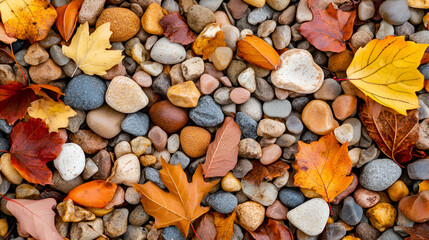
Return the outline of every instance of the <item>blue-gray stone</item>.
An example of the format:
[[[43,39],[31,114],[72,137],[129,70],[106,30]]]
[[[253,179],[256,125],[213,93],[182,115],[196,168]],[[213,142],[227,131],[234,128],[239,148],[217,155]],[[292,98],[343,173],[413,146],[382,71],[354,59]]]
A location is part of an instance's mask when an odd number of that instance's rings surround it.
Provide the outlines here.
[[[283,205],[288,206],[286,207],[294,208],[300,205],[305,202],[305,197],[302,193],[298,188],[285,188],[279,191],[279,199]]]
[[[10,149],[10,145],[8,140],[4,138],[0,138],[0,150],[7,151],[11,150]],[[0,156],[3,155],[3,152],[0,152]]]
[[[167,226],[162,230],[161,235],[162,240],[186,240],[186,239],[181,232],[176,226]]]
[[[299,114],[292,114],[288,116],[286,120],[286,126],[288,131],[293,134],[299,134],[303,131],[304,127],[304,126],[301,120],[298,115]]]
[[[359,183],[365,188],[369,190],[376,191],[383,191],[390,187],[396,180],[398,180],[401,174],[401,169],[395,162],[390,159],[384,158],[386,159],[376,159],[368,163],[364,166],[359,178]]]
[[[0,130],[7,134],[10,134],[12,130],[13,126],[9,125],[5,119],[0,119]]]
[[[319,139],[319,135],[316,134],[308,130],[304,132],[300,139],[302,141],[309,144],[310,143],[318,140]]]
[[[234,194],[220,190],[220,191],[210,195],[206,198],[206,203],[210,206],[217,212],[224,214],[226,214],[230,213],[234,210],[238,203],[238,201]]]
[[[342,207],[339,215],[342,220],[349,225],[354,226],[360,223],[361,220],[363,215],[363,211],[362,207],[357,204],[354,200],[352,196],[349,196],[345,198],[343,203],[343,207]]]
[[[141,112],[134,112],[136,113],[128,114],[121,124],[121,127],[123,131],[135,136],[143,136],[147,134],[149,127],[149,125],[150,119],[148,115]]]
[[[162,189],[164,189],[166,188],[161,179],[158,170],[155,169],[151,167],[148,167],[144,169],[144,173],[146,180],[147,180],[151,181]]]
[[[200,98],[197,107],[189,111],[189,116],[196,125],[204,127],[213,127],[223,122],[224,118],[224,115],[221,108],[214,100],[211,96],[205,95]]]
[[[65,104],[79,110],[86,111],[98,108],[104,103],[105,99],[105,95],[107,88],[106,84],[102,80],[97,77],[83,74],[73,78],[68,84],[65,90],[65,94],[64,99]]]
[[[269,117],[278,118],[284,118],[288,117],[291,112],[292,107],[290,102],[288,100],[284,99],[285,100],[274,99],[263,104],[263,113]]]
[[[184,153],[180,151],[176,151],[178,152],[174,153],[170,159],[169,163],[176,166],[180,163],[182,167],[182,169],[186,169],[190,162],[190,158]]]
[[[424,79],[429,79],[429,63],[425,63],[427,64],[420,65],[418,68],[418,69],[420,72],[424,77]]]
[[[259,8],[255,8],[249,15],[247,19],[248,23],[254,25],[256,25],[265,21],[268,20],[272,19],[272,18],[274,11],[268,4],[265,4],[263,7]]]
[[[251,138],[255,139],[258,137],[257,132],[258,123],[255,120],[245,113],[241,112],[237,112],[235,120],[239,126],[240,129],[242,134],[242,138]]]
[[[403,238],[392,229],[389,229],[384,232],[383,233],[379,238],[376,239],[378,240],[402,240]]]
[[[421,159],[409,164],[408,163],[407,170],[409,178],[416,180],[424,180],[429,179],[429,159]]]
[[[340,240],[345,236],[347,231],[346,230],[344,226],[340,223],[331,223],[333,224],[328,224],[325,228],[322,235],[321,240]]]
[[[310,100],[306,97],[296,97],[298,98],[294,98],[292,102],[292,109],[300,113],[302,112],[304,108]]]

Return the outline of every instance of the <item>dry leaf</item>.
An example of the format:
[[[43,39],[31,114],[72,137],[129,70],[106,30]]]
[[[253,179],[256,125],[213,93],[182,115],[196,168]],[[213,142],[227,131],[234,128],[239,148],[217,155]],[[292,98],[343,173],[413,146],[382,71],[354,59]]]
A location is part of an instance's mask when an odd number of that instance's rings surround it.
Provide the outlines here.
[[[417,70],[425,50],[429,45],[427,44],[417,44],[413,42],[404,40],[404,36],[396,37],[392,36],[388,36],[383,40],[375,39],[369,42],[364,48],[360,48],[356,53],[347,71],[348,80],[365,94],[377,102],[383,105],[393,109],[403,115],[407,115],[407,110],[411,109],[415,109],[419,107],[418,99],[415,93],[423,88],[424,76]]]
[[[56,25],[59,32],[63,38],[66,42],[71,38],[76,27],[76,25],[78,18],[78,14],[83,2],[83,0],[74,0],[68,4],[65,5],[57,8],[56,10],[58,14],[57,20],[56,21]]]
[[[9,199],[6,204],[6,208],[17,218],[19,224],[18,227],[18,233],[22,236],[26,236],[30,235],[34,238],[41,240],[62,240],[64,239],[58,232],[55,226],[55,213],[53,209],[56,205],[56,200],[52,198],[46,198],[48,199],[37,200],[15,199]]]
[[[289,169],[289,165],[286,163],[280,160],[268,165],[262,165],[259,160],[253,160],[252,163],[253,167],[251,171],[247,173],[245,177],[243,179],[252,184],[258,186],[261,184],[264,179],[268,181],[270,181],[277,177],[279,177],[283,175]]]
[[[0,41],[1,41],[7,44],[10,44],[16,41],[18,40],[15,38],[9,37],[6,33],[5,27],[4,26],[2,22],[0,22]]]
[[[429,220],[429,191],[424,191],[412,196],[407,196],[403,198],[399,201],[398,207],[401,212],[402,213],[409,219],[416,222],[422,223]]]
[[[71,190],[67,196],[64,200],[71,199],[75,203],[82,206],[87,207],[100,208],[104,208],[112,199],[118,186],[114,183],[108,182],[105,180],[94,180],[80,185]]]
[[[304,188],[312,189],[322,196],[325,201],[330,202],[350,185],[353,179],[353,176],[351,176],[352,162],[349,157],[348,152],[348,144],[346,143],[340,146],[332,132],[322,137],[317,141],[307,144],[301,141],[298,142],[298,152],[295,156],[295,162],[294,167],[297,171],[294,177],[294,185]]]
[[[346,50],[346,42],[352,35],[354,21],[356,17],[356,10],[350,12],[346,12],[340,9],[335,9],[332,4],[329,4],[326,10],[322,10],[316,7],[309,1],[311,5],[311,10],[313,14],[313,20],[302,24],[299,29],[300,33],[313,45],[320,50],[324,51],[341,52]]]
[[[409,234],[410,234],[410,237],[405,238],[404,240],[428,240],[429,238],[429,222],[424,222],[426,223],[416,223],[412,226],[414,227],[401,227],[403,230]]]
[[[42,119],[49,127],[49,132],[58,132],[58,129],[67,127],[69,122],[69,117],[73,117],[77,114],[72,108],[66,105],[62,102],[56,102],[49,98],[44,99],[40,99],[33,102],[31,104],[27,111],[30,117]]]
[[[49,2],[48,0],[0,0],[0,8],[1,16],[7,35],[10,37],[21,39],[28,39],[32,43],[44,39],[47,35],[57,17],[57,13],[54,8]]]
[[[9,47],[5,45],[1,44],[0,45],[0,63],[4,64],[8,64],[16,62],[15,61],[13,55]],[[0,23],[1,25],[1,21]]]
[[[247,61],[252,64],[268,70],[272,70],[277,69],[280,65],[280,57],[276,50],[271,46],[263,40],[253,35],[248,35],[242,39],[237,42],[237,56]]]
[[[169,38],[170,41],[178,43],[185,45],[189,44],[195,41],[197,37],[196,33],[190,30],[184,18],[177,12],[173,12],[164,16],[159,22],[164,30],[164,35]]]
[[[256,231],[252,232],[249,232],[255,240],[294,240],[293,235],[289,228],[287,228],[284,224],[279,221],[278,221],[271,219],[267,219]]]
[[[204,195],[210,191],[219,181],[207,182],[204,181],[201,164],[194,173],[191,184],[187,182],[187,177],[180,164],[176,166],[167,163],[161,158],[162,169],[159,171],[161,179],[170,193],[165,192],[152,182],[150,181],[142,185],[134,184],[135,190],[142,195],[141,202],[146,212],[155,218],[155,228],[163,228],[170,225],[174,225],[187,237],[191,222],[208,211],[210,207],[201,207],[200,203]]]
[[[112,33],[110,30],[110,23],[106,23],[100,26],[89,36],[89,29],[88,22],[86,22],[78,28],[71,42],[70,46],[63,46],[62,49],[64,55],[74,60],[77,66],[75,71],[79,68],[88,75],[103,75],[107,73],[105,72],[123,60],[122,51],[121,50],[105,50],[111,48],[109,39]]]
[[[390,158],[396,162],[403,163],[409,162],[412,157],[412,151],[415,144],[419,138],[419,126],[418,111],[416,110],[409,111],[406,116],[400,114],[389,108],[383,106],[369,99],[368,99],[367,103],[362,104],[359,109],[359,116],[369,135],[377,144],[380,149]]]
[[[230,215],[226,217],[226,216],[222,214],[217,212],[213,212],[214,219],[214,223],[216,227],[217,231],[216,240],[228,240],[232,239],[233,233],[234,222],[236,219],[236,213],[234,210]]]
[[[205,178],[214,177],[221,177],[225,176],[228,172],[234,168],[237,162],[238,152],[238,144],[240,140],[241,136],[241,132],[239,127],[232,117],[226,117],[222,127],[217,130],[215,138],[213,142],[209,144],[206,155],[206,160],[202,166]]]
[[[212,53],[216,50],[217,47],[225,47],[226,45],[224,32],[221,29],[219,24],[218,24],[212,23],[214,24],[208,24],[198,36],[194,42],[192,46],[193,51],[198,55],[202,55],[203,60],[206,60],[210,55]]]

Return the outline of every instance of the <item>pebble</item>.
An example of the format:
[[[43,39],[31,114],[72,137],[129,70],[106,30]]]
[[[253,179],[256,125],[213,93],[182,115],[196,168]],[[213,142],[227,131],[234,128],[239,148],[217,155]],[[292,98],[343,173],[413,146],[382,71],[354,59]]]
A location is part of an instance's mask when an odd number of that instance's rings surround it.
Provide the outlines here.
[[[244,228],[249,230],[250,231],[254,231],[261,225],[264,220],[265,216],[265,208],[260,204],[256,202],[250,201],[248,201],[237,205],[236,210],[238,224],[240,225]]]
[[[179,135],[177,134],[171,134],[167,141],[167,148],[170,153],[176,153],[180,146],[180,142]]]
[[[409,193],[409,191],[407,187],[403,181],[399,180],[397,180],[394,184],[387,189],[387,192],[391,200],[396,202],[407,196]]]
[[[274,91],[272,87],[267,81],[262,78],[258,77],[256,77],[256,89],[254,93],[253,91],[253,96],[258,99],[265,102],[271,101],[274,97]]]
[[[362,207],[357,204],[354,200],[352,196],[349,196],[344,199],[342,209],[341,207],[340,213],[339,215],[342,220],[349,225],[354,226],[358,224],[360,222],[363,215],[363,211]]]
[[[329,105],[325,102],[321,100],[313,100],[307,104],[302,112],[302,121],[309,130],[316,134],[320,135],[324,135],[332,131],[339,126],[338,122],[333,118],[333,115]]]
[[[142,87],[150,87],[152,84],[152,80],[151,76],[147,73],[143,71],[137,71],[132,77],[133,80],[136,81],[137,84]]]
[[[0,64],[0,74],[1,78],[0,81],[0,85],[5,85],[9,82],[15,81],[16,80],[16,76],[11,66],[6,64]]]
[[[232,171],[233,175],[237,178],[243,178],[251,169],[252,171],[253,166],[251,162],[249,160],[245,159],[239,159],[236,165]]]
[[[356,227],[355,236],[363,240],[377,240],[377,239],[380,235],[379,231],[367,223],[361,223]]]
[[[252,184],[242,179],[241,182],[242,190],[244,194],[252,200],[261,204],[265,206],[269,206],[276,200],[278,195],[278,191],[275,185],[269,182],[263,182],[258,186]]]
[[[163,182],[162,181],[158,170],[154,168],[150,167],[146,167],[143,171],[144,171],[144,175],[146,179],[147,180],[152,182],[158,186],[159,188],[164,189],[166,188]]]
[[[281,64],[279,68],[271,72],[271,80],[274,85],[275,86],[286,90],[290,90],[299,93],[306,93],[306,94],[315,92],[322,86],[323,80],[323,72],[321,68],[315,63],[314,63],[312,55],[308,51],[301,49],[294,49],[287,51],[280,55]]]
[[[231,47],[230,46],[234,47],[236,46],[236,42],[238,39],[237,35],[232,35],[235,33],[231,33],[228,35],[229,39],[225,39],[230,42],[228,46],[226,47],[217,47],[210,57],[211,60],[216,69],[216,70],[221,71],[226,70],[229,65],[233,57],[233,51]],[[229,42],[224,41],[227,43]]]
[[[260,144],[255,140],[251,138],[246,138],[239,141],[239,151],[238,155],[241,157],[253,159],[260,159],[262,155],[262,150]]]
[[[425,159],[420,159],[411,163],[407,165],[407,171],[408,175],[411,179],[420,180],[424,180],[429,179],[429,159],[427,158]]]
[[[92,177],[97,180],[100,179],[106,179],[109,177],[111,170],[111,166],[112,164],[110,158],[110,154],[105,150],[100,150],[93,158],[92,156],[92,161],[97,165],[98,169],[98,170]]]
[[[408,6],[408,2],[405,0],[387,0],[381,4],[379,8],[379,12],[384,21],[385,21],[393,25],[400,25],[406,22],[410,17],[410,11]]]
[[[175,106],[171,102],[167,100],[163,100],[153,104],[149,111],[149,115],[154,124],[160,127],[169,134],[176,132],[183,128],[187,123],[189,121],[189,117],[188,113],[185,109]]]
[[[367,0],[361,2],[358,7],[358,16],[361,21],[365,21],[371,19],[375,14],[375,7],[373,2],[369,0]]]
[[[392,229],[389,229],[384,232],[383,233],[377,240],[402,240],[403,238],[397,233]]]
[[[259,7],[254,9],[255,10],[251,11],[247,18],[247,20],[248,24],[255,25],[259,24],[267,20],[272,18],[274,11],[274,10],[267,5],[263,5]],[[239,24],[237,23],[236,25],[238,26]],[[253,0],[249,0],[247,1],[251,1]],[[260,1],[262,0],[258,0],[256,1]]]
[[[141,68],[142,66],[142,70],[143,70],[152,76],[157,76],[161,74],[163,70],[163,65],[157,62],[147,61],[145,61],[140,64]]]
[[[374,191],[383,191],[390,187],[401,175],[401,168],[394,162],[390,159],[385,158],[383,159],[377,159],[370,162],[366,164],[361,172],[359,180],[360,184],[367,189]]]
[[[278,138],[277,137],[276,144],[279,145],[281,147],[289,147],[294,143],[296,142],[296,137],[290,134],[283,134],[283,135]]]
[[[86,117],[86,121],[90,129],[100,136],[109,139],[114,137],[122,131],[120,126],[125,117],[125,114],[116,111],[107,105],[104,105],[99,108],[89,111]]]
[[[189,164],[190,163],[190,159],[187,155],[180,151],[176,151],[172,156],[169,162],[171,164],[176,166],[180,163],[182,167],[182,169],[186,169],[186,168]]]
[[[108,22],[110,23],[110,31],[112,31],[112,35],[110,37],[110,42],[124,42],[136,35],[140,28],[140,20],[138,16],[134,12],[130,10],[125,8],[116,7],[114,8],[105,8],[98,18],[96,24],[96,28]]]
[[[237,79],[239,84],[246,89],[251,93],[253,93],[256,89],[256,83],[255,76],[255,72],[253,68],[248,68],[239,74],[239,75]]]
[[[155,78],[151,87],[152,87],[153,91],[157,93],[163,95],[161,96],[166,96],[168,92],[168,90],[171,86],[171,81],[169,77],[164,73],[161,73]]]
[[[258,26],[257,35],[258,37],[265,38],[269,36],[275,29],[277,25],[275,20],[268,20],[263,22]]]
[[[353,137],[349,142],[349,146],[351,146],[357,144],[361,139],[361,135],[362,124],[359,119],[355,118],[348,118],[342,123],[344,124],[348,124],[352,125],[353,129]]]
[[[203,127],[213,127],[223,122],[224,118],[224,115],[221,108],[214,100],[211,96],[205,95],[200,98],[197,106],[189,111],[189,116],[192,121],[197,125]]]
[[[382,40],[387,36],[392,35],[394,35],[394,27],[392,25],[385,21],[382,21],[376,35],[376,38]]]
[[[275,137],[279,137],[285,132],[286,128],[285,124],[281,122],[269,119],[264,119],[259,122],[257,130],[257,134],[258,136],[270,138]]]
[[[151,141],[153,145],[157,151],[162,151],[165,149],[167,142],[168,136],[166,132],[159,127],[157,126],[153,126],[155,127],[152,127],[148,134],[148,137]]]
[[[400,36],[404,36],[408,37],[415,32],[415,27],[409,22],[405,22],[404,24],[397,26],[396,25],[394,29],[395,31],[395,35]]]
[[[331,223],[326,225],[325,229],[322,234],[321,239],[324,240],[344,240],[342,239],[346,240],[346,238],[342,238],[346,235],[346,231],[347,232],[345,227],[342,223],[338,222],[334,223]]]
[[[287,215],[287,218],[290,222],[292,224],[304,233],[311,236],[315,236],[321,234],[328,220],[330,212],[328,204],[323,199],[319,198],[314,198],[307,201],[295,208],[289,211]]]
[[[273,44],[276,49],[283,49],[287,47],[289,45],[292,38],[291,33],[291,28],[287,25],[282,25],[276,27],[271,36],[273,41]]]
[[[142,240],[147,239],[148,230],[142,227],[135,226],[131,225],[129,225],[128,224],[126,233],[124,235],[124,240]],[[139,6],[138,4],[137,6]]]
[[[380,150],[373,145],[372,145],[367,149],[363,149],[361,152],[359,161],[357,165],[358,168],[362,167],[362,166],[371,161],[375,159],[379,156],[380,152]]]
[[[413,41],[413,42],[425,44],[429,43],[429,31],[427,30],[422,30],[410,35],[409,38],[409,40]]]
[[[99,169],[98,168],[96,164],[89,158],[87,158],[84,170],[82,174],[82,178],[85,180],[89,179],[91,177],[96,173],[97,173]]]
[[[378,204],[371,208],[367,210],[366,214],[368,217],[371,223],[371,225],[378,229],[380,232],[384,232],[387,228],[393,227],[396,219],[397,211],[391,204],[387,203],[378,203]]]
[[[233,103],[238,104],[242,104],[246,102],[250,97],[251,95],[250,91],[244,88],[238,87],[239,88],[234,88],[230,93],[230,98]]]
[[[146,152],[146,150],[151,148],[152,143],[149,139],[145,137],[140,136],[131,140],[130,145],[131,143],[131,146],[132,152],[138,156],[139,156]]]
[[[188,10],[187,17],[187,22],[189,26],[189,28],[198,33],[200,33],[208,24],[217,22],[214,13],[209,9],[203,6],[199,5],[194,5]]]
[[[56,171],[53,173],[52,182],[53,183],[52,187],[57,190],[67,194],[68,193],[73,189],[78,186],[84,183],[82,178],[79,176],[69,181],[66,181],[63,179],[58,171]]]
[[[62,53],[62,49],[60,46],[56,45],[55,45],[51,47],[49,51],[50,55],[55,63],[59,66],[63,66],[67,64],[70,60],[70,58],[69,58]]]
[[[287,100],[281,100],[275,99],[268,102],[264,102],[263,107],[263,113],[269,117],[276,118],[284,118],[288,117],[292,109],[292,107],[291,103]]]
[[[83,74],[73,78],[68,84],[65,93],[64,102],[68,105],[79,110],[86,111],[98,108],[104,103],[104,96],[107,88],[104,82],[95,76],[91,76]]]
[[[139,204],[132,210],[129,216],[129,223],[132,225],[136,226],[140,226],[144,224],[148,221],[150,217],[145,211],[142,205],[140,204]]]
[[[229,192],[237,192],[241,190],[241,184],[240,180],[236,178],[232,172],[228,172],[222,179],[221,182],[221,186],[224,191]]]
[[[234,19],[242,19],[245,13],[249,6],[242,0],[232,0],[227,3],[227,7],[230,13]]]
[[[221,191],[216,191],[218,192],[208,195],[205,202],[217,212],[224,214],[227,214],[232,212],[236,208],[238,201],[237,203],[237,198],[232,193]]]
[[[301,134],[304,128],[304,126],[298,114],[292,113],[294,114],[289,115],[286,120],[286,127],[289,132],[293,134]],[[296,137],[292,138],[295,139],[295,138]]]
[[[305,22],[310,21],[313,19],[313,15],[311,11],[307,1],[303,0],[299,0],[299,2],[297,6],[296,17],[296,19],[297,23],[301,23]]]
[[[32,81],[38,84],[47,84],[55,80],[57,80],[62,76],[62,72],[61,68],[56,65],[52,59],[48,59],[48,60],[36,66],[31,66],[28,71],[30,77]]]
[[[181,63],[182,74],[186,81],[194,81],[200,77],[204,72],[204,62],[202,58],[198,57],[193,57]]]
[[[419,9],[411,7],[410,8],[410,20],[409,18],[410,23],[415,24],[413,25],[417,25],[421,23],[422,23],[423,18],[425,14],[424,10],[423,9]]]
[[[195,85],[196,84],[192,81],[188,81],[172,86],[168,89],[167,96],[173,105],[180,107],[187,108],[193,108],[197,107],[201,94]]]
[[[220,87],[222,88],[218,88],[214,93],[213,96],[216,103],[223,105],[231,104],[232,102],[230,98],[230,93],[232,90],[232,88],[224,87]]]
[[[108,87],[106,92],[105,99],[107,104],[114,109],[119,112],[126,113],[133,113],[143,108],[148,104],[149,100],[148,98],[141,88],[136,82],[129,78],[124,76],[120,76],[113,78]]]
[[[180,63],[184,60],[186,56],[186,52],[183,46],[177,43],[171,42],[168,38],[164,37],[160,39],[159,39],[152,48],[150,54],[150,56],[153,60],[163,64],[175,64]],[[169,49],[166,52],[165,49]]]
[[[146,32],[150,34],[157,35],[163,35],[164,30],[163,29],[159,22],[167,13],[160,5],[154,2],[151,2],[147,7],[141,19],[141,23],[144,30]],[[170,51],[166,51],[164,52],[168,52]]]
[[[354,96],[345,94],[339,96],[333,101],[332,106],[333,111],[336,118],[340,120],[344,120],[354,113],[356,109],[357,105],[357,98]]]
[[[203,74],[200,78],[200,90],[202,94],[206,94],[206,95],[210,94],[216,90],[219,86],[220,84],[219,80],[212,76],[208,74]],[[249,96],[250,98],[250,93]]]
[[[266,216],[273,219],[278,220],[286,220],[287,218],[288,208],[283,205],[279,200],[275,200],[273,204],[269,206],[268,207],[266,210]]]
[[[186,239],[181,232],[176,226],[170,225],[172,226],[168,226],[163,229],[162,228],[161,236],[163,240],[186,240]]]
[[[194,126],[188,126],[183,128],[180,134],[180,142],[183,150],[189,157],[196,158],[203,156],[206,152],[209,145],[211,141],[211,135],[208,131],[203,128]]]
[[[349,66],[352,61],[353,57],[353,53],[347,50],[340,53],[334,54],[329,57],[328,62],[328,68],[329,70],[337,73],[340,72],[345,72]]]
[[[294,5],[290,5],[292,6],[288,6],[281,14],[278,19],[278,23],[282,25],[289,25],[295,20],[296,10],[296,6]]]
[[[66,181],[72,180],[78,176],[82,173],[85,167],[85,155],[81,147],[74,143],[67,143],[62,146],[62,151],[54,161],[54,166],[59,172],[62,178]]]
[[[340,144],[346,144],[344,143],[349,142],[353,139],[354,131],[353,126],[350,124],[348,124],[346,123],[334,129],[334,134],[338,142],[342,143]]]
[[[136,155],[130,153],[122,156],[115,161],[112,170],[112,176],[110,177],[110,181],[117,184],[124,184],[128,186],[132,186],[134,183],[138,183],[140,179],[140,175],[141,173],[140,168],[140,164],[139,160]]]
[[[268,146],[262,148],[262,157],[260,158],[260,162],[265,165],[268,165],[274,162],[280,158],[282,154],[282,149],[276,144],[272,144]]]
[[[307,97],[297,97],[292,100],[292,109],[300,113],[302,112],[305,107],[310,101]]]
[[[294,208],[304,203],[305,199],[305,198],[301,191],[297,188],[285,188],[279,191],[279,199],[283,205],[290,208]]]
[[[357,204],[364,208],[370,208],[376,205],[380,200],[380,196],[377,192],[371,191],[361,187],[360,187],[355,191],[353,196]]]
[[[124,208],[119,208],[121,209],[116,209],[112,212],[103,216],[104,228],[104,233],[108,236],[113,238],[118,237],[122,235],[126,232],[127,228],[127,221],[129,213],[128,209]]]
[[[35,66],[45,62],[49,59],[49,53],[43,48],[42,48],[38,42],[37,42],[33,44],[28,48],[26,53],[24,57],[25,62],[28,64]]]
[[[71,225],[70,234],[70,239],[95,239],[99,237],[104,231],[103,226],[103,220],[100,218],[96,218],[95,220],[91,221],[86,221],[82,222],[74,223]]]
[[[121,128],[123,131],[135,136],[143,136],[147,134],[149,129],[149,124],[150,120],[148,115],[140,112],[134,112],[136,113],[128,114],[126,117],[122,122],[121,124]]]
[[[78,20],[79,24],[84,24],[86,21],[91,26],[95,24],[98,16],[100,15],[104,8],[104,3],[105,5],[106,0],[86,0],[82,5],[78,15]]]

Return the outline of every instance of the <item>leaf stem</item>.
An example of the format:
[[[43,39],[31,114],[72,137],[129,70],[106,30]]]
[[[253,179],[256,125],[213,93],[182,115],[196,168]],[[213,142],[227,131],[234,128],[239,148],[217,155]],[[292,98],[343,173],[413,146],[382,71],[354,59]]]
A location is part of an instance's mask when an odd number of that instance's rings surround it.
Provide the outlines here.
[[[191,228],[192,226],[193,231],[198,239],[201,240],[201,239],[198,235],[192,223],[193,222],[190,222]]]
[[[345,78],[338,78],[335,76],[332,78],[337,81],[348,81],[351,79]]]
[[[29,85],[28,84],[28,81],[23,71],[17,61],[14,54],[12,46],[12,43],[8,44],[10,45],[11,51],[12,56],[18,68],[22,74],[25,80],[25,86]]]

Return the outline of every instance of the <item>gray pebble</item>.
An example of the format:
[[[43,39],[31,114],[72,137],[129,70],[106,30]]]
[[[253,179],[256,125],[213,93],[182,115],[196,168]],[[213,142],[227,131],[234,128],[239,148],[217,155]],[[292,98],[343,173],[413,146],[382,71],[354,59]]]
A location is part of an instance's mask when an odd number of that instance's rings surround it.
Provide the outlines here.
[[[64,99],[65,104],[77,109],[80,110],[86,111],[98,108],[104,103],[104,99],[107,88],[105,83],[97,77],[84,74],[78,76],[73,78],[68,84],[65,90],[65,94]]]
[[[213,194],[210,194],[206,199],[206,203],[210,206],[217,212],[224,214],[227,214],[232,212],[235,208],[236,207],[238,202],[236,197],[231,193],[220,190],[220,191],[217,192]]]
[[[253,97],[250,97],[245,103],[239,106],[239,111],[245,113],[257,122],[262,118],[263,114],[262,107],[262,103],[261,105],[260,101]]]
[[[66,65],[70,60],[70,58],[69,58],[62,53],[62,49],[60,46],[56,45],[55,45],[51,47],[49,51],[52,59],[57,65],[62,66]]]
[[[190,162],[190,158],[184,153],[180,151],[178,151],[174,153],[170,159],[169,163],[176,166],[180,163],[182,167],[182,169],[186,169]]]
[[[148,167],[144,169],[144,174],[146,179],[153,182],[154,183],[159,187],[162,189],[164,189],[166,188],[160,177],[160,175],[157,169],[150,167]]]
[[[256,8],[251,12],[247,18],[248,23],[254,25],[256,25],[263,22],[263,21],[272,19],[272,18],[274,11],[273,9],[266,4],[264,6],[260,8]]]
[[[0,119],[0,130],[5,133],[8,134],[10,134],[12,130],[13,126],[9,125],[5,119]]]
[[[403,238],[392,229],[387,229],[389,230],[384,231],[382,235],[378,238],[376,239],[379,240],[402,240]]]
[[[387,22],[393,25],[400,25],[406,22],[410,17],[410,12],[407,0],[387,0],[381,4],[379,8],[379,12],[382,18]]]
[[[204,127],[213,127],[223,122],[224,118],[224,115],[221,108],[214,100],[211,96],[205,95],[200,98],[197,107],[189,111],[189,116],[196,125]]]
[[[169,77],[164,73],[162,73],[154,79],[151,87],[155,92],[160,94],[164,96],[167,96],[168,89],[169,89],[171,85],[171,81]]]
[[[258,137],[257,132],[258,123],[253,119],[245,113],[241,112],[237,112],[235,120],[239,126],[240,129],[242,134],[242,138],[251,138],[255,139]]]
[[[429,159],[420,159],[418,160],[413,162],[409,164],[408,163],[407,170],[409,178],[416,180],[424,180],[429,179]]]
[[[286,207],[294,208],[298,206],[303,203],[304,203],[305,199],[305,197],[302,193],[298,188],[285,188],[279,191],[279,199],[283,205],[288,206]]]
[[[284,99],[284,100],[275,99],[268,102],[264,102],[263,107],[263,113],[269,117],[276,118],[284,118],[288,117],[290,113],[292,108],[291,104],[288,100]]]
[[[132,135],[137,136],[143,136],[147,134],[149,128],[149,124],[150,120],[148,115],[141,112],[134,112],[136,113],[128,114],[126,117],[122,122],[121,125],[122,130]]]
[[[239,159],[237,163],[232,171],[234,176],[239,179],[243,178],[249,171],[253,169],[253,165],[252,164],[249,160],[245,159]]]
[[[385,158],[383,159],[376,159],[364,165],[363,169],[360,174],[359,183],[365,188],[369,190],[376,191],[383,191],[390,187],[401,175],[401,169],[395,162],[390,159]]]
[[[186,240],[186,239],[181,232],[176,226],[171,225],[166,227],[162,230],[161,235],[162,240]]]
[[[363,208],[357,204],[354,200],[352,196],[349,196],[344,199],[342,208],[339,215],[342,220],[349,225],[353,226],[357,225],[361,221],[363,214]]]

